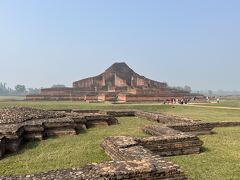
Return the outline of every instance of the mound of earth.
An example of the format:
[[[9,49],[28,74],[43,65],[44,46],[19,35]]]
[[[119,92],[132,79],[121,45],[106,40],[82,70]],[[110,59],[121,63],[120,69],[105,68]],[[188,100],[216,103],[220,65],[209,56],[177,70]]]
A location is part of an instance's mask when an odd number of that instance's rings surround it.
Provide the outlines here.
[[[30,120],[35,119],[43,119],[64,117],[65,115],[62,113],[51,111],[39,109],[36,109],[28,107],[13,107],[9,108],[6,108],[0,109],[0,124],[6,124],[19,123]]]

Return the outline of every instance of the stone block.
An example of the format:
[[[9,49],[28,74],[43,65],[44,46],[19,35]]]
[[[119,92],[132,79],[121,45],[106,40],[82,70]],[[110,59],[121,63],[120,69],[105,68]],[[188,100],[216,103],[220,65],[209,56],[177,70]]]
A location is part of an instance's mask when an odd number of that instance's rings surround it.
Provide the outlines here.
[[[215,129],[215,125],[212,123],[198,122],[194,122],[196,123],[180,123],[176,124],[168,125],[168,127],[182,132],[187,132],[191,133],[195,135],[205,135],[212,134],[212,131],[214,127]]]
[[[9,152],[13,153],[18,151],[22,142],[22,139],[24,138],[20,137],[16,139],[6,139],[5,142],[5,150]]]
[[[24,126],[24,134],[23,136],[25,140],[30,141],[39,140],[43,140],[44,136],[44,129],[43,125],[26,125],[28,126]]]
[[[0,136],[0,159],[4,156],[5,152],[5,137],[4,136]]]
[[[106,111],[106,114],[110,116],[117,117],[126,117],[131,116],[129,117],[134,116],[135,116],[135,111],[121,110],[123,111],[117,110],[119,111]]]
[[[117,124],[118,122],[116,118],[106,115],[93,115],[91,116],[87,116],[85,117],[87,122],[86,123],[87,128],[93,127],[95,126],[110,125]]]
[[[24,136],[24,140],[29,141],[33,141],[38,140],[39,141],[44,139],[44,132],[43,131],[41,132],[25,132],[23,138]]]
[[[44,137],[60,136],[65,135],[75,135],[77,134],[75,128],[67,128],[63,127],[61,128],[55,128],[45,129],[44,133]]]
[[[162,156],[184,155],[189,154],[193,154],[200,153],[201,148],[203,144],[203,143],[199,138],[194,135],[190,133],[184,133],[170,128],[165,126],[159,126],[149,125],[151,126],[146,126],[142,129],[149,134],[153,135],[155,136],[139,139],[138,141],[142,146]]]

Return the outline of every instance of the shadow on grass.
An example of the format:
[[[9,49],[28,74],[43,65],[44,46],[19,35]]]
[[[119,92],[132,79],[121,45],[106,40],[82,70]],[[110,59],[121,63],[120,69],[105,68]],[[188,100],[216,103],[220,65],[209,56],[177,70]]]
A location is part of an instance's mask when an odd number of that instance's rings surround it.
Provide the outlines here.
[[[87,129],[79,129],[81,130],[76,130],[77,135],[82,134],[86,134],[87,133]]]
[[[209,152],[211,150],[207,147],[203,146],[202,148],[201,146],[200,152],[202,153]]]
[[[211,135],[219,134],[215,131],[213,131],[212,130]]]
[[[13,153],[7,152],[5,153],[7,153],[5,157],[3,158],[6,158],[22,154],[31,149],[33,149],[37,147],[40,143],[40,141],[27,142],[28,141],[24,142],[24,143],[20,145],[19,151]]]

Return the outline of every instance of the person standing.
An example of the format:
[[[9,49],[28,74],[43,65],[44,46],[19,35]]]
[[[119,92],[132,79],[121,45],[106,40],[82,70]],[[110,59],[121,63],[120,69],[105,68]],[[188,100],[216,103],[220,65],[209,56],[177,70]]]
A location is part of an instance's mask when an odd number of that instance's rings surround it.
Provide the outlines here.
[[[210,100],[208,96],[207,95],[206,99],[209,104],[210,102]]]

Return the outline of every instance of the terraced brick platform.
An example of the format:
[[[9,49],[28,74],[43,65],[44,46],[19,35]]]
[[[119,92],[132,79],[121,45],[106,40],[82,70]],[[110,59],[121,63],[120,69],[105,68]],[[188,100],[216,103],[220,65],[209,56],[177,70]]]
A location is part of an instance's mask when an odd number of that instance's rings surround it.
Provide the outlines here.
[[[4,153],[18,152],[20,145],[26,141],[41,140],[45,139],[52,136],[71,135],[75,135],[86,129],[94,126],[103,125],[110,125],[117,124],[118,120],[112,116],[99,113],[91,113],[79,112],[77,113],[73,111],[69,112],[63,111],[50,111],[33,109],[31,108],[15,107],[1,110],[0,123],[0,138],[1,142],[0,151],[0,157],[3,157]],[[9,113],[9,118],[6,117]]]

